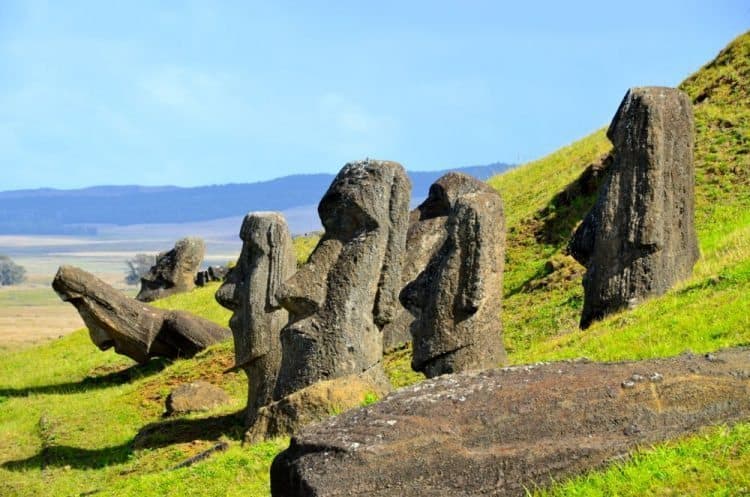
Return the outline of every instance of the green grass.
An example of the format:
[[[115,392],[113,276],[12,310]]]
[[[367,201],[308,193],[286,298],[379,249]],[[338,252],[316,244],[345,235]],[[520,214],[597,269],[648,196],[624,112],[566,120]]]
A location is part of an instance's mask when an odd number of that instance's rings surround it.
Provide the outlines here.
[[[586,169],[607,154],[611,146],[601,130],[544,158],[489,180],[503,194],[508,230],[503,316],[506,345],[512,363],[586,356],[598,360],[633,359],[677,354],[687,349],[702,352],[750,342],[750,96],[750,34],[744,35],[681,86],[695,102],[696,132],[696,219],[702,254],[693,276],[664,296],[647,301],[634,310],[614,315],[581,332],[577,325],[582,302],[581,267],[564,252],[571,231],[594,201],[595,193],[576,190]],[[272,458],[289,443],[285,438],[241,448],[241,422],[237,416],[245,400],[246,380],[242,374],[222,374],[233,362],[232,343],[221,343],[189,360],[157,361],[141,367],[110,351],[101,353],[92,345],[84,329],[47,344],[14,352],[0,351],[0,495],[80,495],[87,492],[124,497],[147,495],[268,496],[268,471]],[[750,425],[742,422],[733,427],[716,427],[680,440],[641,449],[628,460],[537,492],[540,496],[670,495],[750,495]],[[162,419],[164,399],[174,385],[201,377],[227,390],[231,404],[207,413]],[[160,307],[186,309],[225,325],[229,315],[214,299],[215,284],[157,302]],[[411,384],[424,378],[409,369],[409,347],[385,357],[385,367],[395,387]],[[186,469],[172,470],[173,466],[219,442],[226,441],[230,448]],[[298,263],[304,263],[317,241],[317,237],[295,238]]]

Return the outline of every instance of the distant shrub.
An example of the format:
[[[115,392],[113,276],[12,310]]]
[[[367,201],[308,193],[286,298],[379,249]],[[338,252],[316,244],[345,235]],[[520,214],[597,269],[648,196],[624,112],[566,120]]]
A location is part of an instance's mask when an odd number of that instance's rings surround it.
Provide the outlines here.
[[[5,286],[14,285],[23,282],[26,276],[26,270],[21,266],[13,262],[9,257],[0,254],[0,286]]]
[[[127,269],[126,271],[125,282],[130,285],[135,285],[139,283],[142,277],[146,275],[154,264],[155,266],[156,256],[154,255],[139,253],[132,258],[126,261]]]

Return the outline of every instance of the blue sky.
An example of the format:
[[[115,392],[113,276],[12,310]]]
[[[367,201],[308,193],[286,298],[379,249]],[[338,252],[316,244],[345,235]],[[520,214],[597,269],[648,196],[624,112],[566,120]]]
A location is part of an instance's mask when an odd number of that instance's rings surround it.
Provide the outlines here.
[[[540,157],[608,123],[628,86],[677,84],[750,26],[750,5],[747,1],[515,2],[488,1],[268,2],[119,2],[47,2],[2,0],[0,10],[0,190],[43,187],[71,188],[99,184],[194,185],[257,181],[294,173],[335,172],[348,161],[366,157],[395,160],[416,171],[497,162],[520,162]]]

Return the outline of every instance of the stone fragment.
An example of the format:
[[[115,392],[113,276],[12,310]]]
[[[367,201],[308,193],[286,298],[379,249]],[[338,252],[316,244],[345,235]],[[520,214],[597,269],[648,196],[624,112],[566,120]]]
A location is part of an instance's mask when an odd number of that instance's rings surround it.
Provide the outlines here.
[[[166,414],[169,415],[181,414],[198,411],[207,411],[220,406],[230,403],[230,398],[224,390],[210,383],[203,381],[197,381],[191,383],[183,384],[173,389],[166,399]]]
[[[704,426],[750,419],[750,381],[736,377],[735,371],[750,369],[750,348],[739,348],[716,353],[722,362],[708,362],[699,356],[684,356],[627,363],[566,362],[447,375],[399,390],[376,403],[303,428],[292,438],[289,448],[276,457],[271,468],[271,490],[274,497],[316,496],[419,497],[442,497],[466,495],[524,496],[530,490],[615,462],[636,448],[697,432]],[[663,372],[661,383],[638,383],[628,390],[620,390],[620,382],[635,370]],[[689,370],[700,367],[698,374]]]
[[[281,332],[282,360],[274,395],[277,400],[317,382],[353,374],[357,375],[374,368],[381,368],[383,344],[381,328],[393,319],[401,282],[401,266],[407,229],[410,182],[402,166],[395,162],[366,160],[347,164],[339,173],[320,202],[318,210],[325,232],[307,262],[281,286],[278,295],[279,303],[290,312],[290,322]]]
[[[280,329],[288,323],[288,312],[278,304],[275,293],[282,283],[293,274],[296,268],[296,261],[291,236],[283,215],[271,212],[257,212],[246,215],[239,234],[243,242],[242,250],[237,262],[216,294],[216,300],[223,306],[234,311],[229,323],[234,337],[235,359],[235,368],[243,369],[247,375],[249,383],[246,422],[248,427],[254,423],[259,408],[271,402],[281,359]]]
[[[71,303],[78,311],[89,330],[90,338],[99,349],[104,350],[114,347],[116,352],[127,356],[141,363],[158,356],[167,358],[190,357],[208,346],[228,338],[230,334],[229,330],[217,324],[184,311],[174,311],[159,309],[127,297],[91,274],[71,266],[61,266],[51,285],[62,300]]]
[[[175,244],[174,248],[157,256],[156,263],[150,270],[148,274],[141,278],[141,288],[135,299],[145,302],[150,302],[173,294],[185,292],[194,288],[194,277],[203,259],[205,252],[205,246],[202,239],[189,237],[180,240]]]
[[[575,232],[569,247],[572,255],[588,269],[583,280],[585,295],[581,323],[582,328],[612,312],[632,307],[647,297],[663,294],[678,281],[688,277],[699,255],[694,219],[694,174],[693,154],[694,128],[691,101],[681,90],[659,87],[646,87],[629,89],[606,133],[614,146],[612,161],[600,190],[596,204]]]
[[[502,336],[501,310],[505,236],[503,208],[499,194],[488,186],[482,186],[478,180],[463,177],[463,190],[444,189],[447,193],[443,207],[448,209],[445,224],[446,238],[423,271],[403,289],[400,296],[401,302],[415,317],[410,329],[413,340],[412,368],[430,377],[473,369],[497,367],[506,359]]]
[[[407,249],[404,254],[401,283],[401,289],[412,281],[426,268],[428,263],[445,241],[447,236],[445,225],[450,211],[458,197],[468,193],[479,192],[491,193],[495,191],[487,184],[463,173],[452,172],[444,175],[431,185],[426,200],[410,213],[406,245]],[[396,310],[392,321],[384,326],[383,333],[384,351],[390,351],[411,340],[410,327],[414,319],[413,315],[400,305]]]

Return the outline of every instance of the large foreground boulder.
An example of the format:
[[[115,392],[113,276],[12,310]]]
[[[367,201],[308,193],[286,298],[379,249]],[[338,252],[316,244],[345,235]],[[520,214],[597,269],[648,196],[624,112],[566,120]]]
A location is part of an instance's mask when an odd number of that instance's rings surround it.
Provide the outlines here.
[[[451,172],[442,176],[431,185],[426,199],[409,214],[409,225],[402,269],[401,289],[415,279],[427,266],[429,262],[447,239],[446,221],[458,197],[470,193],[496,193],[488,184],[463,173]],[[383,339],[384,351],[390,351],[411,340],[410,328],[415,316],[399,305],[395,310],[393,320],[383,327]]]
[[[413,342],[412,368],[430,377],[476,369],[483,369],[501,366],[505,359],[501,319],[502,283],[504,263],[505,235],[503,207],[500,196],[495,190],[473,178],[463,175],[455,175],[443,183],[450,188],[438,188],[442,193],[440,206],[446,214],[443,229],[446,233],[442,244],[429,260],[424,270],[401,291],[400,302],[416,317],[409,327]]]
[[[565,362],[442,376],[391,394],[381,402],[302,429],[271,466],[271,488],[273,497],[365,496],[369,497],[485,495],[524,496],[527,488],[539,486],[601,466],[624,455],[636,447],[694,432],[705,425],[750,419],[750,348],[728,350],[706,356],[683,355],[674,358],[618,363]]]
[[[271,402],[281,359],[280,329],[288,323],[288,313],[277,301],[275,293],[284,281],[293,274],[296,268],[296,262],[291,235],[283,215],[273,212],[256,212],[245,216],[240,232],[240,237],[243,241],[242,250],[236,264],[227,275],[226,280],[216,293],[216,299],[220,305],[234,311],[229,323],[234,338],[235,368],[244,370],[248,378],[248,399],[245,419],[248,427],[253,426],[259,408]]]
[[[694,219],[694,171],[693,156],[694,128],[691,101],[681,90],[659,87],[645,87],[628,90],[606,134],[614,145],[612,163],[601,187],[597,201],[575,233],[570,245],[571,254],[588,269],[583,281],[585,295],[581,323],[582,328],[612,312],[635,305],[646,297],[662,295],[678,281],[688,277],[699,255]]]
[[[156,263],[145,276],[141,278],[141,288],[135,299],[145,302],[150,302],[174,294],[192,290],[195,285],[195,275],[205,255],[205,245],[202,239],[189,237],[178,241],[171,250],[159,254],[156,259]]]
[[[230,331],[212,322],[184,311],[171,311],[156,308],[127,297],[86,271],[70,266],[61,266],[51,284],[62,300],[71,303],[78,311],[89,330],[90,338],[101,351],[114,347],[116,352],[127,356],[141,363],[158,356],[167,358],[190,357],[209,346],[230,337]]]

